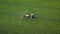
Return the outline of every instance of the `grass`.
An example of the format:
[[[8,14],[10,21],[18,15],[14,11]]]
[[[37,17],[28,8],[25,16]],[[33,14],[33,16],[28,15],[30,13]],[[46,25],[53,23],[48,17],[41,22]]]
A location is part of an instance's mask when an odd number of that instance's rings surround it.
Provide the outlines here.
[[[60,34],[60,0],[0,0],[0,34]],[[22,14],[27,10],[28,10],[28,13],[32,13],[36,14],[37,18],[36,19],[32,19],[28,18],[30,19],[25,18],[21,20],[21,18]]]

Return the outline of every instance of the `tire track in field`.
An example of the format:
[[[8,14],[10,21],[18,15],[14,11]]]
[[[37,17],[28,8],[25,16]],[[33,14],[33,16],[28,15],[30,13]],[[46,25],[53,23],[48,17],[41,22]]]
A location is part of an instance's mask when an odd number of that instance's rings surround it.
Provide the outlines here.
[[[0,12],[0,14],[9,15],[13,16],[17,16],[18,15],[14,13],[4,12]]]
[[[49,18],[39,18],[43,21],[47,21],[56,22],[60,22],[60,19],[53,18],[55,19]]]
[[[16,13],[8,12],[2,12],[4,11],[0,12],[0,14],[12,16],[20,16],[22,14],[19,12],[14,12]]]

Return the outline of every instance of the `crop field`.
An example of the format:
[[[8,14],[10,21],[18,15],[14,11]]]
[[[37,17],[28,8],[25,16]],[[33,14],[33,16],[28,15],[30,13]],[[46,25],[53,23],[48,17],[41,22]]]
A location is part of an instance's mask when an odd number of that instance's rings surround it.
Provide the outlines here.
[[[0,0],[0,34],[60,34],[60,0]],[[33,13],[38,17],[34,19],[28,18],[22,18],[25,12],[26,13],[27,12],[28,13]]]

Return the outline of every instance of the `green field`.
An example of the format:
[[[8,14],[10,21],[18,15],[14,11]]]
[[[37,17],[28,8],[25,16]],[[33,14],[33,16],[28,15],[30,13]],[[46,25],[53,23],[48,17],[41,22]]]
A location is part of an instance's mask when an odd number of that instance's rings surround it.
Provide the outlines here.
[[[0,0],[0,34],[60,34],[60,0]],[[27,13],[33,13],[38,17],[35,19],[25,18],[21,19],[22,14],[25,12],[27,11]]]

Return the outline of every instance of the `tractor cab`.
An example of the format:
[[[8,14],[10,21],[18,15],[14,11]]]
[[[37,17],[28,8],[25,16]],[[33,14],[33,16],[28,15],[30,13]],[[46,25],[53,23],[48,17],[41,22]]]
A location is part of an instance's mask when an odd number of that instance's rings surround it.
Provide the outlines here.
[[[35,18],[37,17],[33,14],[31,14],[31,18]]]

